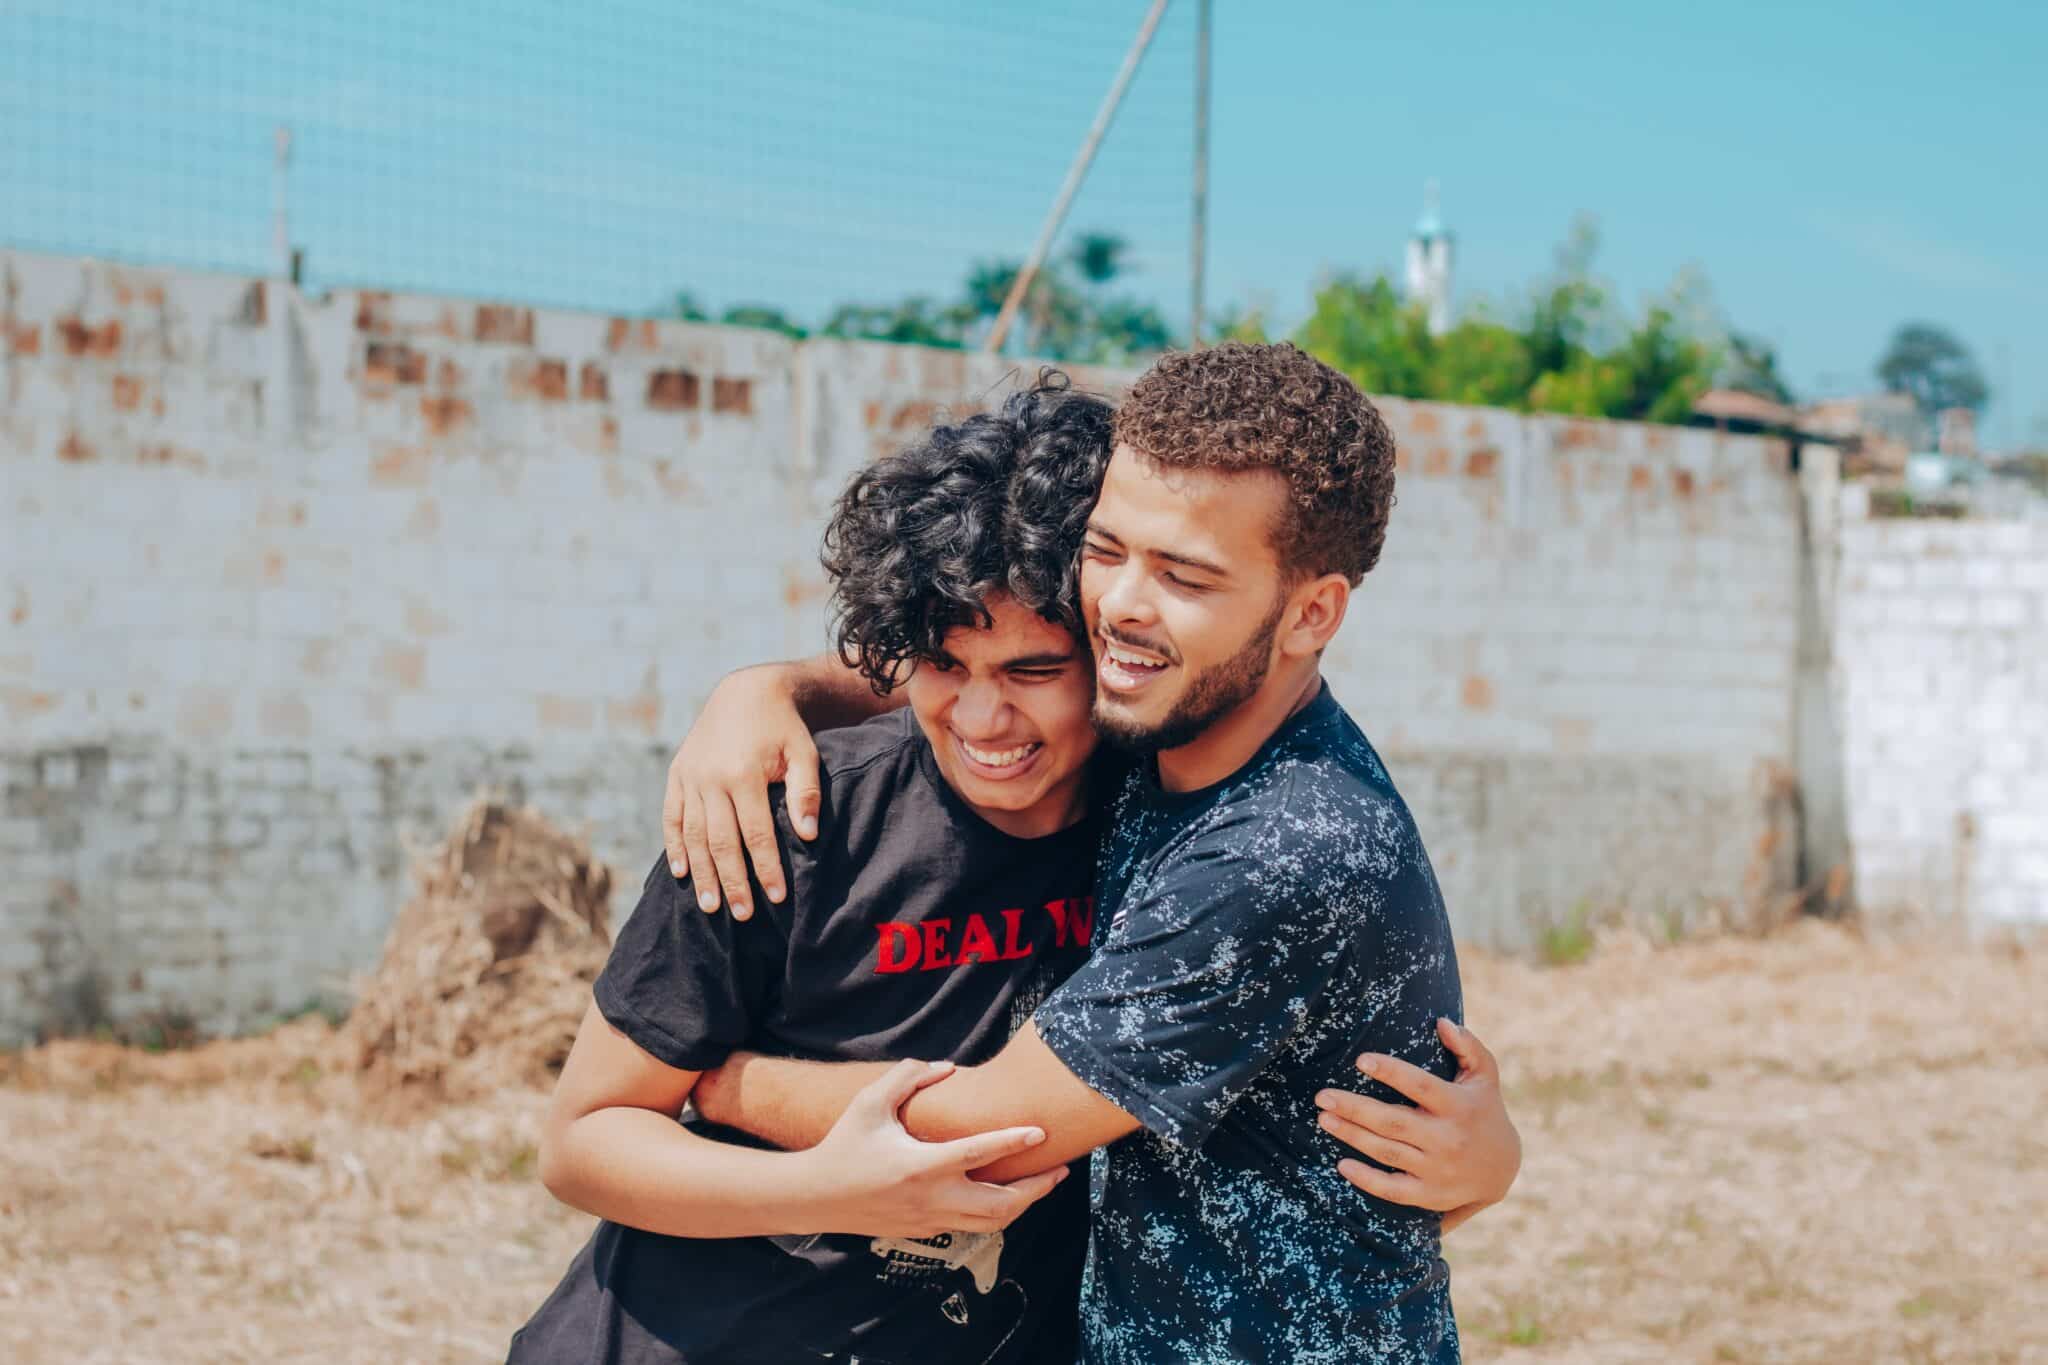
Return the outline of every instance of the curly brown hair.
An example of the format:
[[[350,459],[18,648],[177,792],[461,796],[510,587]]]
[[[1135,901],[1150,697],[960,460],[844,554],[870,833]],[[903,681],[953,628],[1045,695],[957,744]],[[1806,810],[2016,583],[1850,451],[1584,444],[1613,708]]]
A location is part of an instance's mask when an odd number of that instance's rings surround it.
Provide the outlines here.
[[[1270,470],[1284,476],[1289,490],[1287,514],[1272,536],[1283,567],[1290,575],[1342,574],[1355,586],[1379,559],[1394,498],[1395,441],[1380,413],[1349,378],[1288,343],[1257,345],[1229,341],[1207,349],[1165,355],[1136,382],[1114,416],[1114,441],[1160,467],[1232,472]]]
[[[1087,520],[1110,455],[1111,409],[1105,400],[1076,390],[1064,374],[1047,368],[1031,388],[1011,395],[997,411],[937,425],[910,445],[856,472],[836,502],[823,539],[822,563],[832,583],[833,639],[841,658],[858,669],[884,696],[897,685],[903,664],[942,660],[947,633],[962,626],[985,628],[991,623],[987,600],[998,593],[1085,638],[1078,596],[1078,558]]]

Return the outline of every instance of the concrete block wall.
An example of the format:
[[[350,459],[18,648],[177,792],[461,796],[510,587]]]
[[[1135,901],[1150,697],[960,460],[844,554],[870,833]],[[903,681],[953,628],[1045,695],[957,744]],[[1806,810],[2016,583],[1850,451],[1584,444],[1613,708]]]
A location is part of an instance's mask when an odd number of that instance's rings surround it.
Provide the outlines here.
[[[1964,522],[1867,518],[1853,514],[1842,523],[1836,646],[1855,896],[1866,910],[1952,914],[1980,922],[2048,922],[2048,521]]]
[[[342,990],[373,956],[406,886],[406,842],[436,837],[478,784],[498,784],[591,836],[630,898],[658,849],[658,802],[666,755],[716,678],[734,664],[816,650],[824,636],[816,540],[828,502],[851,470],[947,410],[984,406],[1018,375],[1013,363],[962,354],[359,291],[311,301],[275,283],[0,252],[0,1041],[170,1012],[228,1029]],[[1389,547],[1329,662],[1334,685],[1380,745],[1417,812],[1464,933],[1509,944],[1578,907],[1647,909],[1680,918],[1786,885],[1799,508],[1783,449],[1754,439],[1388,402],[1404,461]],[[1113,392],[1128,375],[1081,371],[1084,385]]]
[[[1784,444],[1694,430],[1541,417],[1382,400],[1400,444],[1397,502],[1382,563],[1366,580],[1328,658],[1333,684],[1383,750],[1420,823],[1462,932],[1508,946],[1575,915],[1627,911],[1679,928],[1706,915],[1742,918],[1797,879],[1793,713],[1801,559],[1799,495]]]

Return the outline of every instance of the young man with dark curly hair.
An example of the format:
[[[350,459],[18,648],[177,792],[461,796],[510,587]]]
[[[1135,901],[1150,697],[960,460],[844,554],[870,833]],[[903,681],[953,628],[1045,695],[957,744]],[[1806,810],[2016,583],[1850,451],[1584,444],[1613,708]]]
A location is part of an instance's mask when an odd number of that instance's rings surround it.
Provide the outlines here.
[[[1079,592],[1095,664],[1095,727],[1138,759],[1105,795],[1108,826],[1097,881],[1095,950],[996,1056],[915,1094],[901,1112],[912,1136],[941,1142],[1014,1124],[1043,1129],[1045,1139],[976,1173],[992,1182],[1026,1179],[1095,1150],[1082,1358],[1088,1361],[1455,1361],[1459,1353],[1440,1232],[1504,1193],[1520,1157],[1485,1050],[1453,1021],[1463,1005],[1448,919],[1417,830],[1378,756],[1320,679],[1319,659],[1383,544],[1393,490],[1393,440],[1376,410],[1347,379],[1292,347],[1228,345],[1164,359],[1137,382],[1114,421],[1115,450],[1086,523]],[[698,1101],[707,1114],[795,1150],[818,1142],[880,1068],[737,1052],[703,1078]],[[752,706],[735,751],[788,775],[793,820],[808,812],[808,757],[786,719],[847,690],[817,663],[736,676],[698,724]],[[720,780],[692,783],[701,759],[686,741],[670,785],[695,848],[671,854],[704,872],[706,832],[721,815],[767,868],[777,856],[760,818],[769,800],[745,759]],[[718,875],[743,917],[757,887],[727,873],[738,841],[727,839]],[[1339,1094],[1355,1062],[1387,1087],[1372,1101]],[[1333,1164],[1315,1128],[1319,1124],[1374,1159]],[[770,877],[758,888],[772,905],[783,891]],[[701,876],[703,909],[719,900]]]
[[[540,1148],[543,1180],[560,1198],[605,1220],[511,1348],[513,1361],[1073,1361],[1076,1353],[1078,1289],[1088,1216],[1080,1181],[1058,1190],[1064,1163],[992,1180],[985,1169],[1043,1143],[1041,1124],[1006,1125],[935,1144],[912,1139],[898,1111],[950,1070],[898,1058],[989,1064],[1051,990],[1083,963],[1095,926],[1092,892],[1100,830],[1090,789],[1121,782],[1128,762],[1094,754],[1093,671],[1078,602],[1079,548],[1111,444],[1109,407],[1049,379],[990,414],[945,427],[855,476],[838,502],[824,541],[838,645],[872,698],[902,695],[909,708],[819,737],[821,828],[813,840],[786,839],[774,873],[786,892],[749,923],[698,913],[693,884],[658,865],[615,945],[558,1086]],[[705,1077],[742,1046],[822,1063],[872,1064],[800,1150],[766,1151],[710,1111]],[[1340,1243],[1350,1234],[1332,1217],[1316,1235]],[[674,1124],[687,1099],[699,1114]]]

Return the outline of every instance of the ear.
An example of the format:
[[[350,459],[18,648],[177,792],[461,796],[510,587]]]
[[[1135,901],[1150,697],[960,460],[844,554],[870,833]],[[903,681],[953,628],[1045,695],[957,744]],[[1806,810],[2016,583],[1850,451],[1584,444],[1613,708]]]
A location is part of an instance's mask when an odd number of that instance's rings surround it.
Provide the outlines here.
[[[1344,576],[1332,573],[1305,580],[1290,595],[1290,604],[1279,639],[1282,656],[1304,658],[1320,654],[1341,625],[1348,605],[1351,586]]]

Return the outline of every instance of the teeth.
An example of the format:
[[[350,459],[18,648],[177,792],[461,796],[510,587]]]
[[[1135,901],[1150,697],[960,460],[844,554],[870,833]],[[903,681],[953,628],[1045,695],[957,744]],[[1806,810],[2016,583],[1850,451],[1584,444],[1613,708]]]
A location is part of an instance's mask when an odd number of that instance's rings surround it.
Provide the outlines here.
[[[1146,668],[1164,668],[1163,663],[1130,652],[1113,643],[1105,641],[1105,651],[1110,659],[1123,666]]]
[[[979,763],[992,767],[1007,767],[1019,763],[1032,754],[1040,745],[1036,742],[1001,751],[994,751],[979,749],[962,741],[962,747],[969,756]]]

